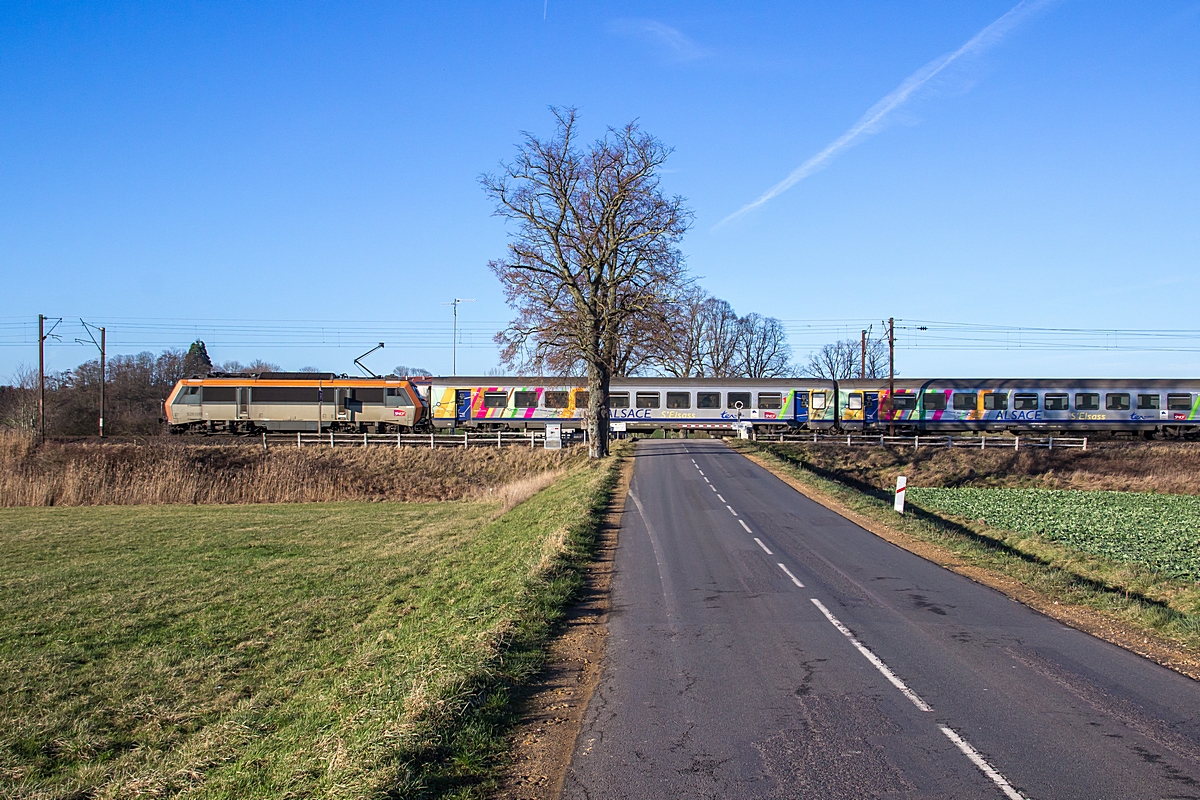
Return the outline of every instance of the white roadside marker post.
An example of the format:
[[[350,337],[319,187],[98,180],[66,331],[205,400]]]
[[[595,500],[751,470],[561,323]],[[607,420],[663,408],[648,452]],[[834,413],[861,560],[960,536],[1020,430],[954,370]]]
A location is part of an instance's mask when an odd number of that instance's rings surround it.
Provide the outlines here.
[[[894,506],[896,512],[903,514],[905,508],[906,476],[897,476],[897,481],[896,488]]]

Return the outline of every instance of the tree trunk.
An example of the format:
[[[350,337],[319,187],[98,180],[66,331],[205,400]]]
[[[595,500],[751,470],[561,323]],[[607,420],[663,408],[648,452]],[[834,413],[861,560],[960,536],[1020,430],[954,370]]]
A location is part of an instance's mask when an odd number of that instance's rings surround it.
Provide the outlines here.
[[[611,374],[607,368],[589,364],[588,375],[588,402],[587,425],[589,458],[603,458],[609,454],[609,434],[608,399]]]

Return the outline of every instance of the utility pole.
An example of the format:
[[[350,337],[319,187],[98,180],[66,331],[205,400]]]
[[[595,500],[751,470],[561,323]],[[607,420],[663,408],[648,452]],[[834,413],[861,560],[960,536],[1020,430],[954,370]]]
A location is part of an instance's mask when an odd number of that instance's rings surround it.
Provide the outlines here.
[[[44,345],[45,337],[44,327],[45,323],[45,316],[40,313],[38,317],[39,331],[39,386],[38,419],[40,443],[45,444],[45,427],[44,423],[45,415]]]
[[[81,323],[89,337],[90,342],[99,349],[100,385],[99,437],[104,439],[105,394],[106,376],[106,327],[99,327],[100,339],[98,343],[91,331],[92,325],[80,319]],[[76,338],[76,342],[87,345],[88,341]]]
[[[453,307],[453,323],[452,346],[452,375],[457,375],[456,358],[457,332],[457,308],[460,303],[476,302],[474,299],[465,299],[455,298],[452,302],[446,303],[442,303],[442,305],[449,305]]]
[[[867,342],[867,330],[863,329],[861,333],[861,350],[860,373],[860,379],[865,379],[866,375]]]
[[[38,420],[40,441],[43,445],[45,441],[45,376],[44,343],[47,338],[54,336],[53,331],[62,320],[58,317],[49,331],[45,331],[45,323],[48,319],[40,313],[38,317],[39,333],[39,387]]]
[[[889,318],[888,323],[889,367],[889,388],[888,403],[889,425],[889,436],[895,436],[894,411],[894,395],[895,391],[894,384],[894,318]]]

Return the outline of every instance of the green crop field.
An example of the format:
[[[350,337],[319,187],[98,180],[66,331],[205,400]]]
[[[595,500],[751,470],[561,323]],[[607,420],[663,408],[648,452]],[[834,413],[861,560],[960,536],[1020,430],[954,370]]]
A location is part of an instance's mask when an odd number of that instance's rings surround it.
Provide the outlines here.
[[[1178,578],[1200,581],[1200,497],[1194,496],[1105,491],[965,488],[912,488],[908,490],[908,502],[923,509],[981,521],[995,528],[1039,535],[1077,550],[1121,562],[1135,564]]]
[[[153,796],[228,797],[408,797],[441,781],[451,794],[481,792],[480,786],[457,787],[446,775],[478,775],[489,744],[486,731],[462,730],[463,711],[471,704],[504,702],[478,693],[479,685],[521,669],[519,659],[501,645],[554,618],[571,581],[555,567],[577,551],[610,472],[585,464],[502,516],[500,503],[465,502],[219,506],[150,506],[0,509],[0,796],[49,798]]]

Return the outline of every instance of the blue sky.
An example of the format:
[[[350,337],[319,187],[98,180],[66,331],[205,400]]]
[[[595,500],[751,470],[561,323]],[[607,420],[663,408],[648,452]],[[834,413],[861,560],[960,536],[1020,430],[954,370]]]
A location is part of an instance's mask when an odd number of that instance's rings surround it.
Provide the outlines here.
[[[722,223],[826,148],[910,79],[919,79],[1015,8],[1007,2],[837,3],[571,3],[538,1],[464,4],[333,3],[3,4],[0,14],[0,379],[37,358],[31,321],[39,312],[65,320],[48,357],[52,368],[67,368],[90,356],[75,343],[79,317],[108,326],[112,353],[185,345],[199,335],[217,361],[263,357],[285,366],[352,371],[352,358],[381,339],[391,342],[367,362],[381,371],[398,363],[450,370],[450,299],[462,297],[459,372],[481,372],[498,365],[490,335],[510,316],[486,261],[503,254],[506,232],[478,185],[478,176],[510,156],[522,130],[551,133],[550,105],[576,105],[589,136],[634,118],[675,149],[662,183],[695,209],[695,226],[683,243],[693,273],[742,313],[755,311],[788,321],[798,361],[816,345],[891,315],[901,320],[899,366],[906,375],[1196,376],[1200,336],[1169,336],[1148,352],[1137,337],[1015,333],[1012,328],[1200,330],[1200,2],[1048,2],[1022,6],[997,35],[946,65],[865,133],[779,196]],[[968,328],[915,329],[926,321],[994,326],[986,335]]]

